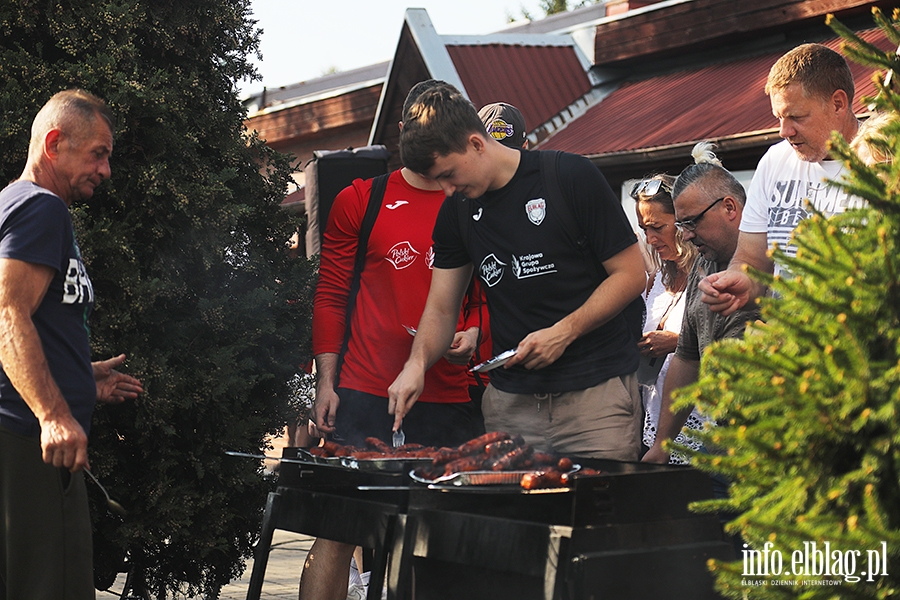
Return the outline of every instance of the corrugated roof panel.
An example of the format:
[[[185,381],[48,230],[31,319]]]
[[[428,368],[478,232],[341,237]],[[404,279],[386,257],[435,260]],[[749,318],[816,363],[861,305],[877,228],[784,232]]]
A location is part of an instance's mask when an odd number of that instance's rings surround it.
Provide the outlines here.
[[[546,122],[591,89],[590,81],[572,46],[533,46],[488,44],[465,46],[447,46],[447,50],[472,102],[478,108],[488,103],[502,101],[515,105],[522,113],[530,130]]]
[[[770,67],[783,53],[777,52],[624,84],[599,103],[540,145],[541,149],[557,149],[587,155],[593,155],[644,149],[748,133],[777,127],[764,87]],[[875,94],[870,69],[850,62],[857,88],[854,108],[859,113],[866,111],[859,98]],[[888,49],[890,45],[878,29],[859,33],[867,41]],[[836,39],[824,43],[836,49],[840,42]]]

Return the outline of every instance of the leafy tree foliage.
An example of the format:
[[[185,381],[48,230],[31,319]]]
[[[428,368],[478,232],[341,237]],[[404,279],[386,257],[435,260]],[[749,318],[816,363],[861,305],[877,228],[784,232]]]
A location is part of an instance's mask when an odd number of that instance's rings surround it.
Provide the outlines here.
[[[737,563],[713,563],[719,589],[730,598],[895,598],[900,592],[900,426],[900,161],[900,125],[895,117],[872,142],[895,160],[867,167],[838,135],[832,139],[832,150],[845,162],[849,173],[840,183],[845,190],[867,201],[868,207],[828,218],[815,214],[794,232],[798,253],[793,259],[777,249],[772,255],[792,276],[774,277],[753,273],[775,290],[779,298],[762,302],[765,324],[752,325],[743,340],[720,343],[704,356],[699,383],[680,392],[676,408],[696,403],[720,423],[703,437],[723,453],[693,456],[696,466],[726,475],[733,481],[730,500],[707,503],[705,509],[725,508],[741,514],[729,527],[747,542],[747,550],[768,551],[765,557],[780,556],[783,564],[756,565],[752,579],[788,581],[789,585],[745,586],[748,553]],[[898,71],[900,60],[895,53],[885,54],[830,18],[833,27],[844,39],[845,54],[873,68]],[[822,563],[817,574],[811,564],[793,565],[794,552],[824,550],[828,541],[830,580],[840,581],[839,587],[815,584],[823,579]],[[881,72],[876,106],[897,116],[900,100],[896,87],[883,85],[885,72]],[[897,11],[890,20],[874,9],[876,21],[894,45],[900,44]],[[846,552],[861,551],[852,569]],[[869,560],[869,550],[878,553],[879,565]]]
[[[245,57],[258,51],[258,35],[247,0],[18,0],[0,4],[0,170],[7,181],[18,177],[24,164],[30,124],[38,108],[56,91],[81,86],[107,100],[117,117],[111,180],[103,184],[89,202],[74,208],[76,227],[98,302],[91,322],[94,359],[128,353],[127,371],[141,378],[147,392],[134,402],[97,408],[90,443],[92,469],[129,513],[124,519],[112,516],[98,502],[95,514],[97,569],[102,578],[118,569],[126,550],[132,563],[145,569],[149,586],[159,598],[175,592],[216,597],[221,586],[239,574],[255,540],[268,486],[254,462],[224,456],[223,450],[256,451],[289,419],[288,382],[309,356],[311,264],[288,257],[286,243],[299,226],[298,219],[279,208],[291,170],[288,157],[273,152],[243,129],[244,112],[234,83],[256,73]]]

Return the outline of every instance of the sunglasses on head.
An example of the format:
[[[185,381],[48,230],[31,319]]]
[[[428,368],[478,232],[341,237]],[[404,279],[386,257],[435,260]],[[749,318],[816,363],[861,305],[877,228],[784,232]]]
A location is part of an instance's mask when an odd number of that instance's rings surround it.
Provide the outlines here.
[[[661,179],[657,178],[651,178],[636,182],[632,188],[630,195],[636,201],[640,196],[651,197],[657,194],[661,187],[666,193],[671,194],[672,188]]]

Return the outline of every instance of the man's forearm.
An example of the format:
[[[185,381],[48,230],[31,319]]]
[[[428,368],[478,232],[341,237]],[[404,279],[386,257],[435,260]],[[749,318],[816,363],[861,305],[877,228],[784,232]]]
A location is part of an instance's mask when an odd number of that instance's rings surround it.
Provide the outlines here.
[[[71,412],[49,369],[38,334],[30,318],[13,309],[7,308],[0,311],[0,329],[3,333],[0,339],[0,363],[14,387],[37,418],[41,422],[71,417]]]
[[[419,323],[418,331],[414,340],[407,364],[415,366],[425,371],[440,359],[445,354],[452,344],[458,319],[458,312],[454,315],[441,312],[433,308],[429,311],[427,304]]]
[[[692,408],[683,409],[675,413],[672,412],[672,392],[696,381],[699,373],[699,362],[685,360],[676,355],[672,360],[666,375],[660,401],[661,405],[657,428],[657,443],[675,438],[682,429],[692,411]]]
[[[444,355],[451,346],[459,320],[464,295],[472,275],[472,266],[468,266],[454,269],[434,269],[430,289],[408,360],[406,365],[420,369],[424,372]]]
[[[316,368],[316,380],[317,388],[326,389],[334,389],[337,368],[339,357],[339,353],[320,353],[314,357]]]

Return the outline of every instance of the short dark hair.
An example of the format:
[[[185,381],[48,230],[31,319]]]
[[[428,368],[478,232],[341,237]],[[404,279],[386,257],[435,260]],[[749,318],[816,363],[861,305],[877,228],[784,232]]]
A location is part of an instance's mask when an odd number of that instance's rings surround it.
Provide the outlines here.
[[[483,124],[473,104],[467,99],[453,86],[445,83],[434,87],[420,94],[404,116],[404,125],[400,135],[400,148],[401,162],[413,171],[423,174],[430,170],[437,156],[465,152],[469,136],[474,133],[486,139],[487,135]]]
[[[770,96],[773,90],[784,88],[793,83],[799,83],[806,94],[827,100],[839,89],[844,91],[852,103],[855,91],[852,73],[844,57],[822,44],[809,43],[800,45],[783,55],[770,69],[765,89],[766,94]]]
[[[401,120],[405,120],[406,115],[417,98],[424,92],[435,87],[442,85],[450,85],[441,80],[429,79],[417,83],[411,87],[405,100],[402,109],[401,116]]]

